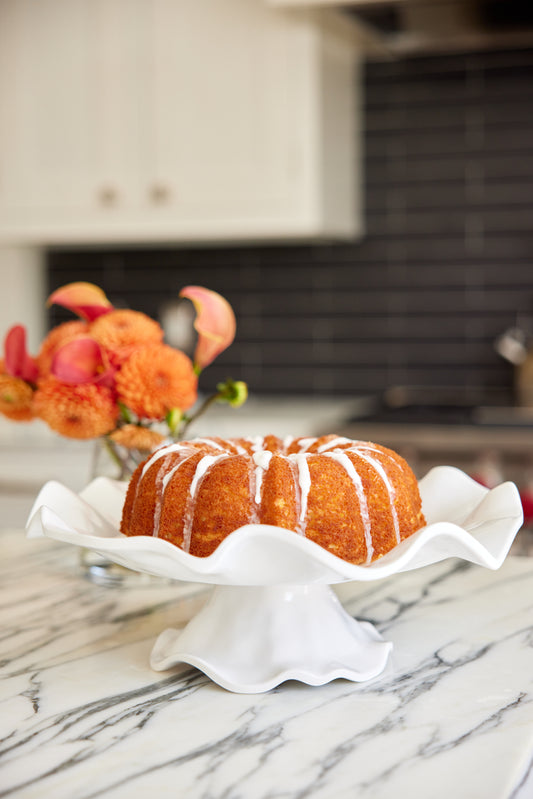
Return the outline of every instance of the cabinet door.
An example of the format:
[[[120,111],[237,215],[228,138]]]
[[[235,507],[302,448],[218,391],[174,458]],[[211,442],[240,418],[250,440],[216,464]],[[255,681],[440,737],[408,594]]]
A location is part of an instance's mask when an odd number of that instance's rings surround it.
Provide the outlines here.
[[[146,3],[139,0],[3,0],[0,4],[0,110],[2,121],[0,145],[0,204],[4,212],[24,210],[24,221],[44,223],[79,219],[82,209],[84,224],[90,219],[90,212],[117,204],[133,196],[139,185],[138,162],[146,109],[142,91],[149,79],[142,58],[148,59],[147,48],[140,46],[139,38],[148,36],[141,12]]]
[[[97,186],[93,195],[101,208],[113,208],[119,216],[122,210],[137,210],[146,197],[146,176],[143,171],[143,161],[147,147],[151,145],[152,114],[151,109],[151,65],[150,6],[148,0],[88,0],[96,33],[96,62],[93,86],[98,98],[98,118],[95,132],[98,144]]]
[[[225,220],[237,222],[258,217],[275,218],[294,212],[300,199],[308,138],[302,129],[311,110],[302,73],[310,62],[304,57],[309,42],[284,14],[266,7],[261,0],[194,0],[153,0],[154,62],[153,88],[154,94],[154,185],[164,187],[173,212],[181,222],[215,220],[223,225]]]
[[[87,195],[98,163],[98,145],[94,135],[94,125],[98,117],[99,98],[93,89],[94,67],[94,28],[87,12],[87,3],[76,0],[66,3],[59,0],[45,0],[37,3],[30,0],[7,0],[0,4],[0,51],[6,60],[2,75],[1,97],[3,126],[2,155],[3,200],[10,206],[31,208],[76,205]]]

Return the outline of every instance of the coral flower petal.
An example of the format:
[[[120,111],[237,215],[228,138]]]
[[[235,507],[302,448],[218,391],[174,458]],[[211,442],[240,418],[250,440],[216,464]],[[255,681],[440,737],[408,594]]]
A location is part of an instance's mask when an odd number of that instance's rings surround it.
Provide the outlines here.
[[[37,379],[38,371],[35,360],[27,353],[26,344],[26,331],[23,325],[14,325],[8,332],[5,339],[5,369],[8,374],[13,377],[17,377],[28,382],[33,382]]]
[[[60,380],[67,383],[87,383],[100,382],[110,371],[107,367],[101,347],[95,340],[89,337],[80,337],[68,342],[58,349],[52,360],[51,373]]]
[[[234,313],[231,306],[226,299],[216,292],[199,286],[186,286],[180,292],[180,296],[192,301],[197,314],[194,326],[198,333],[198,340],[194,356],[194,362],[197,370],[202,370],[233,342],[236,330],[236,322]]]
[[[70,310],[88,321],[92,321],[104,314],[114,310],[112,305],[101,288],[91,283],[85,282],[74,282],[61,287],[52,293],[48,299],[47,305],[56,304],[60,305]]]

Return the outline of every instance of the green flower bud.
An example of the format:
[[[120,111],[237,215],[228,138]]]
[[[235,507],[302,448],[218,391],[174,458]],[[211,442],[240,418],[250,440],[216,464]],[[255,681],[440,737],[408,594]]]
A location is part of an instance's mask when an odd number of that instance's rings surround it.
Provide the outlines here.
[[[183,414],[180,408],[172,408],[167,414],[165,419],[170,433],[174,436],[178,431],[180,426],[183,418]]]
[[[218,391],[217,401],[227,403],[231,406],[236,408],[242,406],[248,398],[248,388],[246,383],[242,381],[235,381],[229,378],[223,383],[217,384],[217,393]]]

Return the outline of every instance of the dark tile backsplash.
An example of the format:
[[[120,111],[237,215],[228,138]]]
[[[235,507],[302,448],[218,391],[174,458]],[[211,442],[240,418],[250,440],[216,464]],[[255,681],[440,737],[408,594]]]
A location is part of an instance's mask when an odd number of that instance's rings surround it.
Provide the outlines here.
[[[366,236],[354,244],[303,246],[272,246],[211,248],[54,250],[49,253],[49,289],[73,280],[90,280],[102,286],[114,303],[140,309],[157,318],[162,305],[188,283],[203,284],[224,294],[234,307],[239,322],[236,342],[205,374],[209,386],[228,375],[247,380],[255,393],[358,394],[381,391],[393,385],[456,388],[458,399],[469,393],[500,399],[512,396],[512,368],[494,352],[493,339],[516,322],[517,314],[533,315],[533,50],[443,56],[370,64],[366,68],[365,140]],[[52,310],[51,324],[65,317]]]

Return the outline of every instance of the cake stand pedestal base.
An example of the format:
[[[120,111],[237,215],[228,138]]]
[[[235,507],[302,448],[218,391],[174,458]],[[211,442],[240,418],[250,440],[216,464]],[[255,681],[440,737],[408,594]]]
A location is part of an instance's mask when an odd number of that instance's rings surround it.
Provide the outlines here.
[[[330,587],[326,585],[310,585],[240,586],[216,586],[206,604],[183,630],[168,629],[159,636],[151,654],[151,667],[160,672],[181,663],[187,663],[201,670],[215,682],[230,691],[242,693],[258,693],[266,691],[287,680],[294,679],[312,685],[320,685],[337,678],[359,681],[369,680],[379,675],[385,667],[393,644],[384,641],[370,623],[356,621],[346,612]]]

